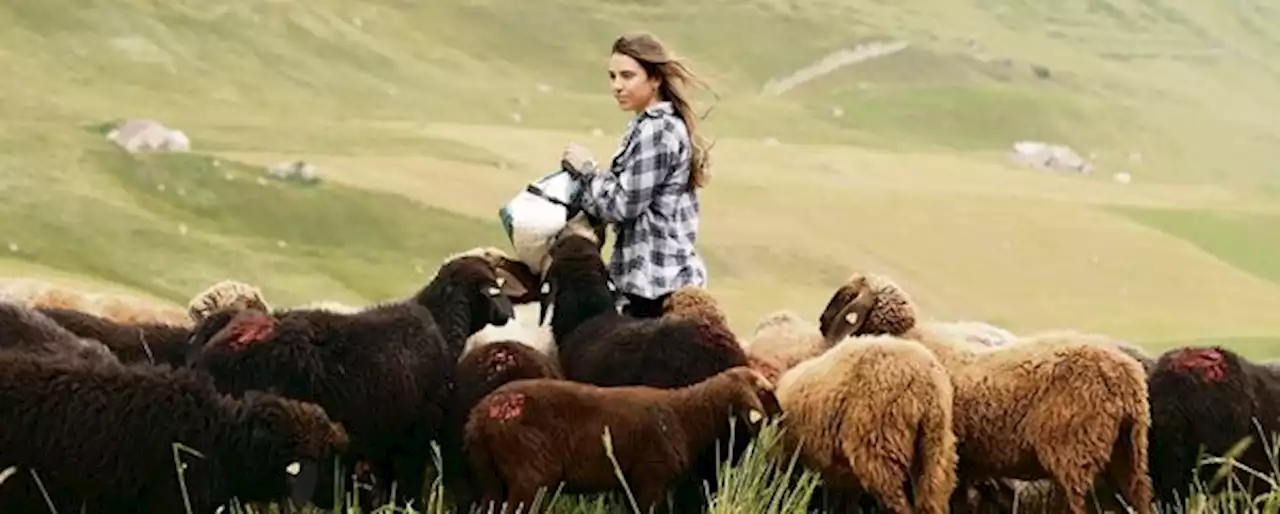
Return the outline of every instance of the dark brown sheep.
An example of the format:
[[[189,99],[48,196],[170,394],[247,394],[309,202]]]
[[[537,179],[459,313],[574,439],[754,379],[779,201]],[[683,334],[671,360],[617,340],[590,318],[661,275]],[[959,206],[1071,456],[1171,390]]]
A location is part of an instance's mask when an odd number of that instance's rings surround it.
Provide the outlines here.
[[[1187,498],[1199,451],[1203,445],[1204,456],[1221,456],[1246,437],[1253,439],[1245,451],[1236,457],[1240,464],[1267,474],[1273,469],[1266,450],[1272,443],[1273,433],[1280,431],[1280,377],[1264,366],[1255,363],[1222,346],[1192,346],[1168,350],[1159,356],[1148,380],[1151,398],[1152,428],[1150,435],[1150,471],[1157,500],[1168,503]],[[1254,477],[1252,487],[1254,494],[1269,492],[1270,488]],[[1235,470],[1233,474],[1247,487],[1251,477],[1246,471]],[[1200,476],[1207,478],[1218,469],[1217,464],[1201,468]]]
[[[52,307],[39,307],[38,311],[79,337],[97,340],[108,347],[124,364],[140,363],[168,364],[172,366],[183,366],[192,332],[190,327],[156,322],[144,322],[132,323],[115,321],[95,314],[68,308]]]
[[[488,324],[505,325],[513,309],[509,298],[528,293],[521,282],[497,267],[504,254],[497,250],[480,248],[449,257],[426,286],[409,299],[372,306],[351,314],[319,310],[279,310],[269,314],[257,309],[232,308],[213,311],[194,331],[192,365],[212,374],[219,389],[233,394],[250,389],[273,390],[287,397],[319,403],[352,434],[351,454],[344,456],[348,466],[358,459],[368,461],[380,489],[363,497],[372,501],[388,496],[394,483],[405,502],[422,505],[424,481],[430,460],[430,441],[439,439],[454,380],[454,372],[467,336]]]
[[[634,494],[640,509],[647,512],[660,503],[669,489],[691,472],[695,459],[728,433],[728,419],[741,419],[756,432],[766,419],[759,395],[772,392],[773,386],[760,373],[743,366],[717,374],[691,386],[669,389],[640,386],[604,387],[551,379],[516,380],[498,388],[472,409],[466,428],[466,444],[471,466],[484,491],[481,509],[493,508],[506,499],[505,509],[528,509],[540,490],[549,495],[563,482],[566,492],[601,492],[622,489],[608,452],[612,452],[627,485]]]
[[[517,380],[538,378],[563,379],[558,363],[549,356],[526,344],[514,341],[497,341],[482,345],[465,354],[456,368],[454,396],[450,402],[442,445],[443,486],[453,498],[457,512],[467,512],[475,501],[474,482],[463,449],[465,425],[472,408],[485,396],[504,384]]]
[[[543,313],[552,310],[550,325],[566,379],[602,386],[647,386],[665,388],[688,386],[730,368],[750,364],[745,351],[726,325],[698,316],[685,316],[639,319],[619,313],[616,308],[616,292],[600,254],[598,242],[592,236],[571,232],[560,237],[550,248],[551,259],[541,288]],[[680,487],[677,502],[685,509],[696,510],[705,499],[702,487],[716,488],[715,472],[720,463],[736,461],[743,453],[730,448],[726,440],[699,457],[693,479]]]
[[[46,356],[57,355],[66,355],[91,360],[119,364],[118,359],[108,348],[97,340],[81,338],[62,327],[54,320],[34,309],[16,304],[0,301],[0,350],[9,351],[16,351]]]
[[[132,366],[78,360],[63,356],[45,357],[15,352],[0,352],[0,412],[5,412],[5,429],[0,431],[0,452],[6,465],[15,465],[21,470],[0,488],[0,512],[49,512],[30,470],[49,492],[59,512],[185,512],[172,443],[179,443],[202,454],[198,457],[180,452],[185,482],[195,512],[207,513],[234,498],[247,502],[309,499],[316,480],[318,464],[346,445],[346,432],[317,406],[253,391],[238,399],[218,393],[207,376],[190,370],[143,364]]]

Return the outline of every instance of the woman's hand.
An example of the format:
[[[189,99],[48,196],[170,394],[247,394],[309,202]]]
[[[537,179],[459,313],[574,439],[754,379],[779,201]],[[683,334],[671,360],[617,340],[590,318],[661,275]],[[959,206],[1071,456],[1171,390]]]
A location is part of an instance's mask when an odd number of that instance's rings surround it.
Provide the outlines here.
[[[597,173],[598,171],[594,158],[589,150],[576,142],[571,142],[566,148],[562,157],[562,164],[572,173],[579,176]]]

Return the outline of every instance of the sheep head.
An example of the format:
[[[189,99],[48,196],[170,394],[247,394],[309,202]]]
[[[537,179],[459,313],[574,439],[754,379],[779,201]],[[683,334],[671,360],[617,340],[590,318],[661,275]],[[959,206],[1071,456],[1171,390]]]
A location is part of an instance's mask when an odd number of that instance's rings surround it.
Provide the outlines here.
[[[448,256],[439,269],[444,270],[452,264],[472,259],[479,259],[492,269],[497,278],[496,282],[501,293],[513,303],[529,303],[537,300],[536,285],[540,282],[537,276],[528,265],[512,257],[506,252],[498,248],[489,246],[474,248]]]
[[[737,418],[746,425],[753,435],[758,433],[768,419],[781,414],[781,407],[775,395],[775,385],[759,371],[749,366],[738,366],[724,371],[723,374],[733,385],[737,399],[734,411]]]
[[[242,433],[248,436],[239,441],[240,447],[233,450],[262,460],[263,465],[243,470],[244,474],[234,479],[240,492],[253,491],[249,496],[254,497],[278,496],[287,489],[296,504],[309,502],[316,491],[322,462],[330,460],[332,456],[346,451],[350,442],[349,436],[343,426],[329,417],[324,409],[313,403],[286,398],[275,393],[248,391],[244,394],[240,421]]]
[[[884,276],[856,273],[833,294],[819,318],[819,328],[828,344],[833,344],[853,335],[878,334],[901,335],[914,326],[917,318],[915,305],[906,291]]]
[[[600,247],[592,237],[576,234],[570,234],[559,237],[549,250],[550,264],[545,268],[539,292],[540,300],[539,325],[545,324],[549,313],[554,309],[568,309],[573,311],[572,317],[580,321],[612,309],[616,312],[619,294],[600,255]]]

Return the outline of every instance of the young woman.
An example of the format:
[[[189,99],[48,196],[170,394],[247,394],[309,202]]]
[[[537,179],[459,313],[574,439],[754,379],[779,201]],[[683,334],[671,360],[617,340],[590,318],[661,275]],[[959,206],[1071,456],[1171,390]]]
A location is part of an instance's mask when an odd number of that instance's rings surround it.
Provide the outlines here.
[[[623,312],[636,317],[656,317],[662,315],[662,303],[670,293],[685,285],[707,286],[706,266],[695,248],[699,227],[699,203],[696,190],[705,184],[706,150],[696,132],[696,118],[685,89],[694,76],[680,61],[674,58],[656,37],[646,32],[621,36],[614,42],[608,68],[614,96],[619,108],[635,113],[607,171],[598,169],[588,150],[573,142],[568,146],[563,157],[570,170],[585,181],[580,205],[588,213],[614,226],[615,244],[609,267],[612,279],[629,301]]]

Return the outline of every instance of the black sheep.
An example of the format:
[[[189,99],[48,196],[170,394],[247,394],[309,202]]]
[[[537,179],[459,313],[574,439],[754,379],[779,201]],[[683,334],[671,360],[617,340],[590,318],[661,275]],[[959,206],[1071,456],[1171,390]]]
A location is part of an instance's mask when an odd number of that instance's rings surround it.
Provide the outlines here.
[[[306,501],[313,491],[319,462],[330,458],[346,444],[347,435],[319,406],[253,391],[237,399],[218,393],[209,377],[191,370],[145,364],[131,366],[79,360],[63,356],[44,357],[16,352],[0,352],[0,412],[4,412],[5,429],[0,430],[0,454],[4,467],[16,466],[19,471],[0,487],[0,513],[49,512],[35,478],[45,487],[59,512],[185,512],[173,443],[178,443],[200,453],[200,457],[180,451],[184,479],[194,512],[208,513],[235,498],[244,501]]]
[[[505,278],[485,256],[470,251],[448,260],[430,283],[409,300],[376,305],[350,315],[321,310],[279,310],[269,314],[257,309],[215,311],[194,330],[191,364],[212,374],[220,390],[234,393],[250,389],[273,390],[285,396],[318,403],[348,428],[352,441],[348,464],[357,458],[368,462],[379,485],[388,489],[395,482],[404,499],[421,506],[425,471],[430,459],[430,441],[438,439],[453,385],[453,373],[466,337],[487,324],[504,325],[514,313],[506,294],[520,284]],[[371,496],[385,496],[385,488]]]
[[[100,316],[74,309],[55,307],[37,307],[38,311],[47,316],[67,330],[83,338],[94,339],[104,344],[124,363],[150,363],[183,366],[192,328],[157,322],[129,323],[119,322]]]
[[[453,497],[456,512],[468,512],[473,503],[477,501],[474,481],[464,450],[465,427],[470,411],[485,396],[502,385],[515,380],[538,378],[562,378],[558,363],[549,356],[526,344],[515,341],[495,341],[476,348],[465,354],[458,364],[455,375],[456,385],[453,398],[450,403],[442,443],[442,473],[445,490]]]
[[[619,313],[616,308],[616,292],[600,255],[598,243],[587,237],[571,234],[558,239],[550,249],[551,261],[541,288],[543,316],[550,309],[552,330],[566,379],[604,386],[640,385],[669,388],[691,385],[732,367],[747,365],[747,358],[736,337],[723,326],[701,318],[666,318],[638,319]]]
[[[1271,446],[1275,431],[1280,430],[1280,378],[1264,366],[1256,364],[1221,346],[1194,346],[1169,350],[1159,357],[1148,379],[1153,426],[1149,436],[1149,468],[1157,501],[1168,503],[1187,498],[1200,447],[1204,447],[1205,456],[1221,456],[1245,437],[1253,438],[1251,444],[1238,458],[1239,463],[1266,474],[1272,467],[1265,448]],[[1233,470],[1233,475],[1247,486],[1252,476],[1242,470]],[[1200,476],[1207,481],[1217,469],[1216,465],[1201,468]],[[1255,495],[1270,488],[1253,477]]]
[[[638,319],[619,313],[616,308],[616,291],[600,254],[599,239],[576,233],[567,233],[558,238],[549,251],[551,258],[540,290],[542,294],[542,318],[551,309],[551,325],[564,375],[567,379],[602,386],[643,386],[674,388],[692,385],[731,368],[749,365],[748,357],[734,334],[720,324],[702,317],[668,317],[652,319]],[[747,446],[746,438],[737,438],[731,449],[725,440],[699,457],[695,472],[713,491],[716,487],[715,470],[719,463],[716,456],[739,458]],[[682,485],[677,495],[682,508],[696,509],[704,497],[698,483],[691,481]],[[743,434],[748,427],[736,421],[735,433]],[[776,400],[761,398],[775,405]]]
[[[0,350],[25,352],[43,356],[62,355],[69,355],[81,358],[118,364],[118,360],[108,348],[97,340],[81,338],[61,326],[54,320],[34,309],[20,305],[6,302],[0,302]]]

